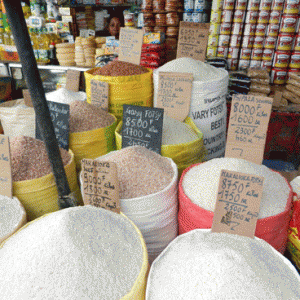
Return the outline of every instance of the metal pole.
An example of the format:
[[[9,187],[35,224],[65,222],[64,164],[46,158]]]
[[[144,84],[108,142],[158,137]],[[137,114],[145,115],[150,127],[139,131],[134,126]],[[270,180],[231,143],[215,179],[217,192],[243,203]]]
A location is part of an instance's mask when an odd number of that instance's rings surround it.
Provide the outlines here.
[[[59,197],[58,202],[60,208],[64,208],[71,207],[76,205],[76,200],[73,193],[71,193],[65,172],[60,153],[51,118],[47,104],[41,78],[37,66],[30,38],[22,9],[20,0],[3,0],[7,15],[22,66],[25,78],[31,97],[36,116],[37,121],[49,158],[57,187]]]

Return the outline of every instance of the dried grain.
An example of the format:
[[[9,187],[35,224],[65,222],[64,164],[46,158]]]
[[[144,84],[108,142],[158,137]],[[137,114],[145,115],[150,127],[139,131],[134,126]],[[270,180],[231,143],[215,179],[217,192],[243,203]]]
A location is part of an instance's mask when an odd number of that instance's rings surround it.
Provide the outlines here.
[[[174,172],[169,160],[152,151],[140,146],[132,146],[116,151],[112,152],[104,157],[100,157],[99,160],[112,161],[117,163],[118,175],[120,187],[120,199],[127,199],[139,197],[156,193],[167,187],[171,182],[174,175]]]
[[[69,125],[71,134],[73,132],[80,132],[87,131],[95,129],[102,128],[109,126],[114,122],[114,118],[108,113],[99,107],[95,106],[83,101],[73,101],[70,105],[70,121]]]
[[[39,178],[46,175],[51,173],[52,169],[49,160],[44,142],[30,137],[21,136],[19,137],[12,137],[10,140],[11,162],[12,170],[12,178],[14,182],[18,181],[29,180]],[[65,150],[60,148],[60,152],[62,157],[63,165],[67,165],[71,159],[71,155]]]

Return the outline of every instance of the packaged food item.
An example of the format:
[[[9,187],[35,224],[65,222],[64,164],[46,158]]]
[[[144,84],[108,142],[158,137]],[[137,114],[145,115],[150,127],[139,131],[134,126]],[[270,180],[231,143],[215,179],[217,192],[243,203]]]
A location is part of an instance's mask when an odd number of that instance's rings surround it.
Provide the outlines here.
[[[250,91],[255,92],[269,94],[271,91],[270,86],[258,84],[256,83],[252,83],[251,81]]]
[[[267,27],[267,24],[257,24],[255,34],[255,36],[265,36]]]
[[[292,46],[293,38],[294,38],[293,34],[292,34],[283,33],[279,34],[277,41],[276,49],[278,50],[282,50],[286,51],[291,50]]]
[[[281,15],[281,11],[278,11],[274,10],[270,12],[269,24],[278,24],[280,23]]]
[[[269,49],[265,48],[263,51],[262,58],[262,60],[271,61],[272,61],[274,54],[275,50],[273,49]]]
[[[220,45],[217,49],[217,57],[227,58],[229,48],[228,50],[228,47],[222,47],[224,46],[220,47]]]
[[[223,35],[230,35],[232,25],[230,24],[232,23],[221,23],[220,28],[220,34]]]
[[[254,40],[254,36],[243,36],[242,43],[242,47],[245,48],[250,48],[250,50],[253,46]]]
[[[220,11],[212,11],[211,16],[211,23],[220,23],[221,21],[222,12]]]
[[[229,47],[228,52],[228,56],[226,57],[233,59],[238,59],[239,53],[239,48],[237,47]]]
[[[156,26],[165,26],[166,24],[166,14],[155,14],[155,18]]]
[[[184,12],[183,15],[183,21],[189,22],[193,22],[193,18],[192,13]],[[219,23],[211,23],[210,27],[211,26],[220,26]]]
[[[264,79],[260,78],[251,78],[251,85],[252,83],[255,84],[260,85],[264,85],[269,87],[270,80],[265,78]]]
[[[238,66],[238,59],[232,58],[228,58],[227,61],[228,65],[228,69],[232,71],[233,71],[237,70]]]
[[[298,0],[286,0],[284,4],[284,6],[283,13],[286,14],[298,14],[299,12],[299,7],[300,1]]]
[[[203,12],[206,6],[206,1],[204,0],[195,0],[194,3],[194,11],[197,12]],[[177,1],[175,0],[174,0],[175,2]]]
[[[297,17],[299,16],[295,15],[287,14],[288,15],[283,15],[281,19],[280,28],[280,32],[283,33],[295,33],[296,29]]]
[[[277,38],[272,36],[266,36],[265,39],[264,44],[264,48],[271,49],[275,49]]]
[[[207,48],[207,57],[216,57],[217,55],[217,48],[219,47],[215,47],[209,46]]]
[[[255,34],[256,28],[256,24],[245,24],[244,31],[244,35],[247,36],[254,36]]]
[[[275,51],[274,55],[273,62],[272,66],[278,68],[286,68],[288,67],[291,53],[290,51]]]
[[[166,0],[165,5],[165,11],[168,12],[176,12],[178,8],[178,4],[180,4],[175,0]],[[196,7],[196,4],[195,5]]]
[[[297,88],[292,86],[293,85],[288,85],[287,84],[286,89],[283,93],[283,97],[292,102],[292,103],[296,103],[299,104],[300,102],[300,97],[299,92],[300,94],[300,89]],[[297,93],[295,92],[296,90],[297,92]]]
[[[233,18],[233,22],[236,23],[243,23],[245,19],[245,14],[246,14],[245,10],[235,10]]]
[[[256,60],[261,61],[262,59],[263,53],[263,49],[257,48],[253,48],[251,54],[251,60]]]
[[[233,35],[242,35],[243,31],[243,25],[245,24],[241,23],[234,23],[232,24],[231,33]]]
[[[247,8],[247,0],[237,0],[235,4],[235,9],[238,10],[246,10]]]
[[[264,60],[262,60],[261,63],[261,68],[265,69],[269,72],[271,71],[272,67],[272,61]]]
[[[241,59],[239,60],[238,69],[243,70],[245,70],[249,68],[250,64],[250,58],[249,60],[247,59]]]
[[[271,83],[274,84],[282,85],[285,84],[287,76],[287,68],[272,68],[271,73]]]
[[[257,23],[260,24],[268,24],[270,16],[270,12],[268,11],[261,10],[258,15]]]
[[[261,66],[261,60],[252,60],[251,58],[250,63],[250,68],[256,68]]]
[[[300,51],[300,35],[298,35],[294,36],[294,37],[292,45],[292,50],[296,51]]]
[[[252,10],[248,10],[246,14],[245,21],[246,24],[256,24],[258,19],[258,15],[259,15],[258,11]]]
[[[219,39],[218,46],[223,47],[229,46],[230,36],[231,35],[219,35]]]
[[[251,54],[252,50],[248,48],[244,48],[242,47],[240,51],[240,59],[245,60],[250,60],[251,56]]]
[[[265,70],[259,67],[257,68],[249,68],[247,72],[247,76],[251,78],[270,79],[269,78],[269,73]]]
[[[229,46],[232,47],[240,47],[241,43],[242,36],[240,35],[231,35],[230,40]]]
[[[218,46],[218,42],[219,36],[217,35],[209,35],[208,40],[208,47],[216,47]]]
[[[166,14],[166,25],[171,26],[178,26],[179,24],[179,17],[177,13],[178,12],[171,12]]]
[[[289,68],[298,69],[300,69],[300,52],[296,51],[292,52],[290,59]]]
[[[271,11],[278,11],[282,12],[283,10],[285,0],[273,0],[271,9],[273,10]]]
[[[267,26],[266,35],[267,36],[277,37],[279,32],[279,29],[280,25],[278,24],[270,24]]]
[[[223,5],[223,10],[232,10],[234,9],[235,1],[236,0],[224,0]]]
[[[219,35],[220,33],[220,24],[211,23],[210,25],[209,34],[212,35]]]
[[[300,83],[300,71],[297,69],[291,69],[289,70],[288,71],[288,79],[293,79],[291,80],[299,81]]]
[[[258,11],[260,6],[260,0],[249,0],[248,3],[247,10],[250,11]]]
[[[216,11],[220,10],[220,12],[223,8],[223,4],[224,0],[214,0],[212,1],[212,5],[211,9],[214,11]]]
[[[262,36],[255,36],[254,39],[253,48],[257,48],[262,49],[264,45],[265,38]]]
[[[270,11],[272,6],[272,0],[261,0],[260,5],[260,6],[259,10],[263,11],[262,10]]]
[[[300,81],[296,81],[298,80],[288,78],[287,83],[288,84],[295,86],[298,88],[300,88]]]
[[[223,10],[222,13],[221,22],[224,23],[231,23],[233,19],[233,10]]]

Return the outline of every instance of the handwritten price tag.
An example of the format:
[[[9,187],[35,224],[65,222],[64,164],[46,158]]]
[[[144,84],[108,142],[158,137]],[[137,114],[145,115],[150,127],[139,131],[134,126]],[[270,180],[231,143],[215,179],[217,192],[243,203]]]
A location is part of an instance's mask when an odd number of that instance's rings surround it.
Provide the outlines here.
[[[80,71],[74,70],[67,70],[66,87],[67,90],[77,92],[79,91],[80,79]]]
[[[214,212],[214,216],[212,228],[212,232],[225,232],[250,237],[254,237],[263,189],[264,178],[260,176],[225,170],[221,170],[219,185],[216,204]]]
[[[159,83],[157,103],[157,107],[164,109],[164,113],[171,117],[180,121],[184,121],[189,114],[191,97],[192,89],[193,75],[188,73],[159,72]]]
[[[109,88],[109,84],[106,82],[104,82],[96,80],[91,80],[91,104],[97,106],[101,107],[104,110],[108,111],[108,104]]]
[[[177,52],[177,58],[184,57],[188,57],[196,59],[204,62],[205,60],[210,24],[208,23],[200,23],[188,22],[180,21],[179,34]]]
[[[9,137],[0,134],[0,194],[4,196],[6,196],[12,198],[13,194],[12,193],[12,176],[11,165],[10,152],[9,141]]]
[[[225,156],[228,157],[241,158],[258,164],[262,164],[267,130],[271,112],[273,98],[268,98],[243,95],[234,95],[232,101],[226,147]]]
[[[85,205],[91,205],[113,211],[113,212],[120,213],[119,190],[119,185],[117,173],[117,168],[116,164],[112,162],[100,161],[89,159],[84,159],[81,161],[82,169],[81,174],[82,190],[83,200]]]

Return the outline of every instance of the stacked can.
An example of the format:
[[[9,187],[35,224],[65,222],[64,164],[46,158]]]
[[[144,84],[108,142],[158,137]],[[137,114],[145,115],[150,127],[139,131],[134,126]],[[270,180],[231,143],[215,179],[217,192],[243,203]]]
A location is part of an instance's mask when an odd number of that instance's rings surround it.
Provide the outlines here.
[[[210,27],[208,40],[207,55],[208,58],[212,58],[217,56],[217,52],[219,40],[220,31],[222,15],[223,1],[224,0],[213,0],[212,5],[210,21]]]
[[[184,0],[184,6],[183,21],[190,22],[202,23],[206,23],[209,22],[209,17],[208,13],[210,10],[210,2],[206,0]]]
[[[279,32],[275,48],[271,72],[271,83],[280,85],[285,83],[289,72],[299,72],[300,66],[300,46],[297,46],[297,38],[299,27],[299,19],[298,17],[300,0],[285,0],[280,2],[273,0],[278,3],[274,11],[282,12],[281,19],[279,23]]]
[[[259,43],[259,36],[257,36],[256,42],[257,47],[253,48],[259,11],[260,4],[260,0],[249,0],[247,5],[247,9],[245,12],[245,21],[242,41],[239,59],[238,69],[246,69],[250,67],[250,65],[256,64],[259,58],[259,55],[256,55],[260,52]],[[253,52],[254,48],[255,49],[254,54]]]

